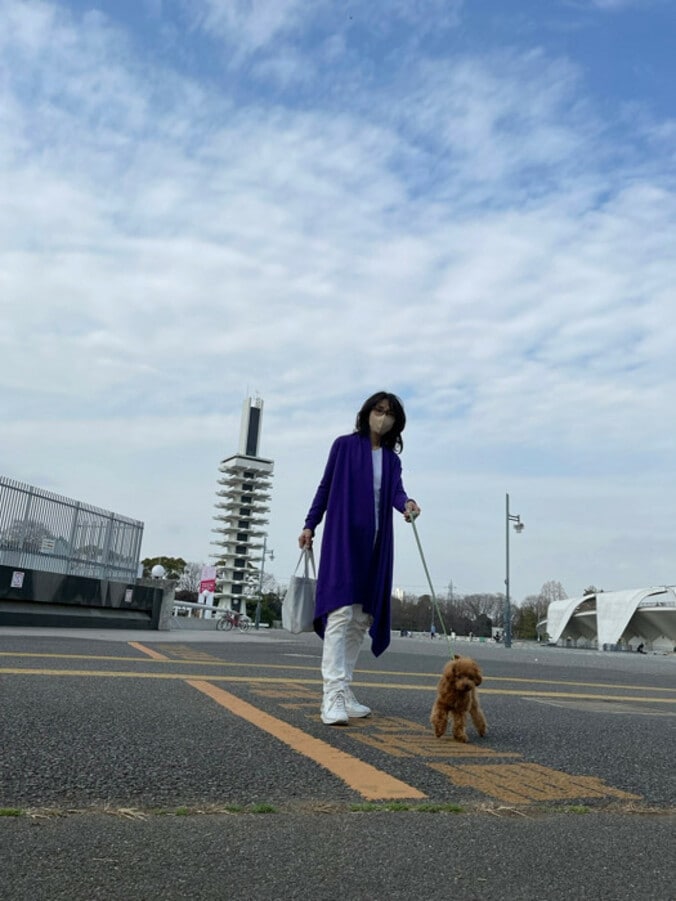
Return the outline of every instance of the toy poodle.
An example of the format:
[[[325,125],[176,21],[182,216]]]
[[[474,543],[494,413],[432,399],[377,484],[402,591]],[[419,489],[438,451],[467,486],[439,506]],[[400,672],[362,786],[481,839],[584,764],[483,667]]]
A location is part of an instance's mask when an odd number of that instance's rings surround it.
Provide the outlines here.
[[[449,713],[453,716],[453,738],[460,742],[468,742],[465,726],[466,715],[469,714],[479,735],[484,737],[487,727],[486,720],[479,703],[477,688],[482,682],[481,670],[473,659],[456,655],[445,666],[437,688],[437,697],[431,712],[430,721],[437,737],[442,737],[446,731]]]

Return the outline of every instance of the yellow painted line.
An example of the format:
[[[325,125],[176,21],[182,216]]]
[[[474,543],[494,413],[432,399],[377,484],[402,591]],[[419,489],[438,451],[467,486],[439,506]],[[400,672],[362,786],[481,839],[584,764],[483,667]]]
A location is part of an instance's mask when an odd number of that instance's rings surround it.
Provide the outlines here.
[[[130,646],[152,656],[140,658],[135,656],[127,655],[79,654],[33,652],[0,652],[0,658],[21,659],[88,660],[96,660],[106,662],[142,662],[146,663],[159,662],[170,664],[177,664],[189,662],[197,666],[218,666],[230,669],[253,669],[260,670],[262,666],[268,670],[301,670],[305,672],[318,672],[318,666],[286,666],[275,664],[245,663],[226,661],[203,652],[195,652],[185,653],[181,656],[170,657],[165,654],[153,650],[149,647],[136,642],[127,642]]]
[[[641,696],[631,696],[607,694],[597,694],[577,692],[557,692],[551,691],[525,690],[489,689],[484,689],[482,684],[481,694],[527,697],[541,697],[564,698],[597,700],[645,702],[649,700],[655,703],[676,704],[676,698],[660,698]]]
[[[129,645],[151,655],[152,661],[173,664],[189,663],[196,666],[219,666],[230,669],[253,669],[260,670],[262,666],[267,670],[274,671],[281,670],[285,671],[298,670],[305,672],[316,672],[319,665],[277,664],[267,664],[225,661],[215,657],[207,660],[194,657],[172,658],[157,652],[152,653],[150,648],[135,642],[128,642]],[[605,683],[539,679],[515,677],[496,677],[485,675],[481,693],[498,690],[488,688],[493,683],[523,683],[531,685],[584,687],[604,689],[670,693],[676,695],[676,688],[661,686],[642,686]],[[0,657],[19,658],[90,660],[134,662],[138,659],[127,656],[63,654],[38,652],[12,652],[0,651]],[[380,677],[393,676],[400,678],[423,678],[434,680],[434,688],[441,673],[429,673],[360,669],[355,672],[358,677],[373,675]],[[373,683],[361,681],[359,685],[384,685],[388,683]],[[403,686],[414,691],[427,686]],[[171,644],[163,643],[162,648],[170,648]],[[142,662],[151,662],[142,658]]]
[[[454,785],[473,789],[507,803],[525,803],[534,801],[579,800],[591,798],[619,798],[627,800],[640,800],[641,796],[619,790],[605,784],[602,780],[595,777],[572,775],[533,763],[464,765],[441,763],[429,763],[429,767],[447,776]]]
[[[140,643],[131,641],[132,642],[128,642],[129,646],[147,655],[151,658],[155,660],[167,661],[169,658],[162,654]]]
[[[187,661],[206,664],[219,665],[223,663],[222,659],[210,653],[201,650],[190,644],[166,643],[159,646],[166,662],[173,661]]]
[[[662,710],[657,710],[649,705],[651,698],[644,699],[644,703],[636,704],[629,704],[621,702],[616,703],[612,697],[607,698],[603,701],[568,701],[563,698],[547,699],[536,698],[530,699],[539,703],[566,709],[574,709],[579,712],[584,712],[643,716],[676,717],[676,711]]]
[[[64,670],[43,668],[39,669],[3,667],[0,671],[0,675],[25,675],[62,676],[172,680],[180,680],[189,681],[199,676],[194,673],[177,673],[101,670]],[[557,698],[633,702],[639,703],[647,701],[663,704],[676,704],[676,699],[639,696],[564,692],[554,692],[531,690],[485,689],[481,686],[481,695],[496,695],[522,697],[548,697]],[[278,676],[263,677],[228,675],[208,675],[209,682],[222,682],[260,684],[279,684]],[[356,681],[352,683],[358,687],[404,691],[432,691],[435,689],[388,682],[382,683]],[[320,679],[289,679],[289,684],[319,686]]]
[[[510,696],[524,698],[549,698],[583,700],[607,701],[612,702],[652,703],[672,705],[676,705],[676,698],[654,697],[650,695],[628,695],[600,694],[577,692],[527,690],[484,689],[482,685],[481,695]]]
[[[672,693],[676,695],[676,688],[660,686],[648,686],[626,685],[596,682],[585,682],[558,680],[552,680],[530,679],[518,677],[498,677],[484,676],[484,681],[481,689],[488,682],[524,683],[529,684],[585,687],[632,690],[645,690]]]
[[[587,687],[600,689],[605,688],[617,690],[646,690],[671,693],[676,694],[676,688],[660,686],[638,686],[634,684],[627,685],[596,682],[588,682],[515,677],[495,677],[485,673],[481,689],[483,693],[488,685],[494,683],[524,683],[530,685]],[[354,672],[356,676],[361,677],[372,675],[382,678],[386,676],[393,676],[401,678],[418,677],[432,678],[438,681],[441,671],[441,667],[438,673],[414,673],[402,671],[394,671],[372,670],[360,668]]]
[[[203,693],[234,714],[244,719],[278,739],[292,749],[314,761],[332,773],[367,800],[420,799],[427,797],[421,791],[358,759],[264,712],[209,682],[198,680],[189,680],[188,684]]]
[[[102,670],[75,670],[12,668],[0,668],[0,675],[30,675],[91,677],[166,680],[179,680],[187,681],[197,678],[204,678],[203,674],[189,673],[157,672]],[[214,681],[241,683],[268,683],[279,684],[279,678],[274,676],[268,677],[237,676],[228,675],[216,676],[209,675],[209,680]],[[319,685],[318,680],[303,680],[310,684]]]
[[[138,662],[150,662],[145,657],[141,658],[134,656],[79,654],[38,653],[36,652],[0,652],[0,657],[19,658],[30,658],[64,660],[81,660],[120,661],[129,663]],[[160,655],[157,660],[164,660],[171,662],[168,658],[164,658]],[[134,646],[134,642],[129,642],[130,645]]]
[[[484,759],[505,758],[517,758],[522,757],[521,753],[497,751],[471,743],[459,743],[445,738],[441,740],[428,733],[432,730],[427,730],[426,734],[377,734],[349,734],[351,738],[394,757],[403,758],[438,758],[442,757]]]

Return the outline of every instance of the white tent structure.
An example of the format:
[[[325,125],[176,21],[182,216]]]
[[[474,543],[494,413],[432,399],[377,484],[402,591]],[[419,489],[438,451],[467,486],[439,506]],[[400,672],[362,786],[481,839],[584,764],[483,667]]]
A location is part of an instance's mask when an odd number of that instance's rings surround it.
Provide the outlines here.
[[[551,643],[571,642],[575,644],[610,649],[620,644],[629,645],[643,643],[651,648],[657,643],[671,651],[676,641],[676,590],[672,587],[652,587],[586,595],[582,598],[555,601],[549,605],[546,620],[539,625],[541,632],[546,632]]]

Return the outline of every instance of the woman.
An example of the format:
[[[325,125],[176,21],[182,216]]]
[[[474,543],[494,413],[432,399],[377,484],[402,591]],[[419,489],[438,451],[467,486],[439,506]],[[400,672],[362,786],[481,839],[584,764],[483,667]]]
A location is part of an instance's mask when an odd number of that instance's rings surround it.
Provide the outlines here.
[[[366,717],[372,712],[357,701],[350,687],[354,669],[365,632],[370,631],[373,655],[379,656],[390,642],[390,609],[393,563],[393,532],[392,507],[402,512],[407,520],[420,514],[420,508],[404,491],[398,454],[403,448],[402,434],[406,421],[402,402],[393,394],[382,391],[367,398],[357,416],[354,433],[335,439],[325,469],[299,539],[300,548],[312,548],[314,532],[326,513],[317,586],[314,629],[323,640],[322,671],[324,690],[321,714],[322,722],[328,725],[346,724],[349,717]]]

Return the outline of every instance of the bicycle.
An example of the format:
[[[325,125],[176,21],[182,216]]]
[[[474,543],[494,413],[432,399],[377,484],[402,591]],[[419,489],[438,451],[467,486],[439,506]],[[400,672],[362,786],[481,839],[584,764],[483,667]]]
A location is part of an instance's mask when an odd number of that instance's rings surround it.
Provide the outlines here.
[[[225,610],[223,614],[218,617],[217,624],[217,629],[224,631],[230,631],[236,627],[240,632],[247,632],[251,626],[251,620],[244,614],[230,610]]]

